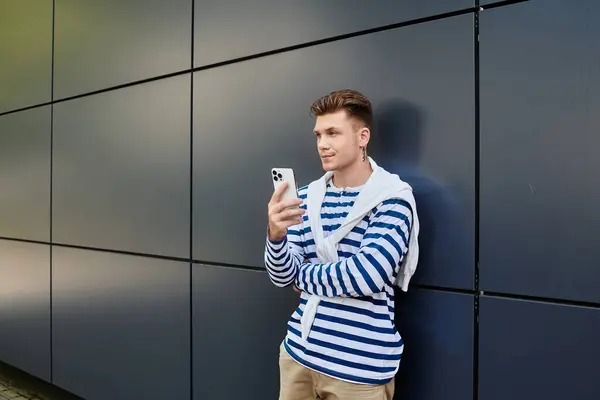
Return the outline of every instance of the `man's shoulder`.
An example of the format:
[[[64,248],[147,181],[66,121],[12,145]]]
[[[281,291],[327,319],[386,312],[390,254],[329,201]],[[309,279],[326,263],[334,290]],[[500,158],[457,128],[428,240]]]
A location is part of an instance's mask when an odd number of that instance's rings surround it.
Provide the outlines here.
[[[305,198],[308,192],[308,189],[310,185],[317,183],[320,179],[321,178],[317,179],[316,179],[308,184],[299,188],[297,191],[299,196]]]
[[[378,204],[371,212],[376,218],[381,218],[386,220],[390,223],[401,222],[412,224],[413,215],[414,211],[412,205],[405,198],[399,197],[391,197]]]
[[[297,190],[299,197],[304,198],[306,197],[308,190],[308,185],[306,185],[301,187]]]

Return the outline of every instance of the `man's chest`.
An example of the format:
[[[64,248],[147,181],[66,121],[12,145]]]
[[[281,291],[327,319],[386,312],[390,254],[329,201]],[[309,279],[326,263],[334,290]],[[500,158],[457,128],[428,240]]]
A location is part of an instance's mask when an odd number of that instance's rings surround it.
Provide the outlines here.
[[[355,197],[345,196],[337,194],[326,196],[321,205],[320,214],[323,236],[326,238],[332,234],[343,224],[354,205],[354,201]],[[359,251],[361,246],[373,212],[366,215],[361,221],[357,223],[349,233],[338,243],[338,254],[340,258],[348,258],[355,254]],[[305,237],[305,249],[307,254],[311,255],[315,255],[316,250],[313,237],[310,226],[311,226],[310,220],[306,217],[304,223],[304,232],[308,233]]]

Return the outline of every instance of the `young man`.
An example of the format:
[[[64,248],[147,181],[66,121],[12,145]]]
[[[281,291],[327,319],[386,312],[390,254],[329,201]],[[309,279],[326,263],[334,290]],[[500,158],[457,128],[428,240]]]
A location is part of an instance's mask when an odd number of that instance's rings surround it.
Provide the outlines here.
[[[268,206],[269,222],[264,261],[271,281],[280,288],[292,285],[301,293],[300,304],[288,322],[288,331],[280,350],[280,400],[337,399],[393,399],[395,377],[403,350],[403,342],[394,324],[394,286],[398,281],[405,291],[416,266],[418,225],[414,200],[410,186],[378,166],[367,154],[372,118],[371,104],[365,96],[354,90],[340,90],[323,97],[312,103],[311,112],[317,118],[314,130],[325,176],[298,190],[300,200],[280,201],[285,184],[275,191]]]

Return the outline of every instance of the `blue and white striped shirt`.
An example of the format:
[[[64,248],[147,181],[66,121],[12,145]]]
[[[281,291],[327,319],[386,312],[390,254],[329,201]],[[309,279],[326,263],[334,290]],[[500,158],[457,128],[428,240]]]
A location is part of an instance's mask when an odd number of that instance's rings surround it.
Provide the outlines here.
[[[390,199],[377,206],[339,243],[338,250],[339,262],[322,264],[317,257],[315,245],[307,214],[303,218],[303,222],[288,229],[288,236],[279,242],[266,241],[265,262],[270,279],[276,286],[283,287],[294,284],[302,291],[299,305],[289,320],[284,346],[291,357],[309,369],[349,382],[365,384],[385,384],[393,378],[398,369],[404,345],[394,323],[394,283],[407,250],[412,221],[412,211],[408,203],[399,199]],[[361,188],[343,189],[328,185],[321,209],[321,216],[325,238],[339,227],[352,207]],[[307,293],[326,296],[319,304],[314,322],[306,340],[302,339],[300,322],[308,297]],[[297,191],[304,202],[301,207],[306,209],[307,186]]]

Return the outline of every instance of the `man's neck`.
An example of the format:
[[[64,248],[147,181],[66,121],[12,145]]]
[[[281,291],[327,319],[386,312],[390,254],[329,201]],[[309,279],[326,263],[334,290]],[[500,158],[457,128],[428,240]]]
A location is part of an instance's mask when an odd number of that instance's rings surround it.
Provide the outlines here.
[[[366,162],[361,160],[341,170],[335,171],[333,174],[333,185],[339,188],[354,187],[359,187],[366,183],[373,171],[368,160]]]

